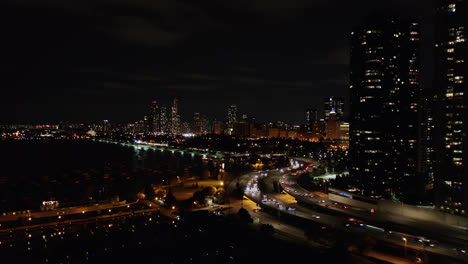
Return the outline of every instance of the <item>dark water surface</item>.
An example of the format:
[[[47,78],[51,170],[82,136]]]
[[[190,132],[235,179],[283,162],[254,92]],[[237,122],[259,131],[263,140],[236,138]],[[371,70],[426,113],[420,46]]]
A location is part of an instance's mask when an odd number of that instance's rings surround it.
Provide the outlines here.
[[[79,203],[109,199],[118,195],[121,199],[134,200],[138,191],[152,183],[177,176],[184,177],[194,176],[205,177],[210,174],[208,166],[204,166],[201,157],[152,149],[146,149],[127,146],[89,141],[51,141],[6,141],[0,142],[0,211],[5,211],[31,209],[38,209],[43,200],[58,200],[63,204]]]

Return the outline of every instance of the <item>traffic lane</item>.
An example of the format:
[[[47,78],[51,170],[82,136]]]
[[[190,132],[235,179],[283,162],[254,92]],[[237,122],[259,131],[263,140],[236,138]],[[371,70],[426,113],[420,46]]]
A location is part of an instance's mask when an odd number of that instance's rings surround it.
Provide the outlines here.
[[[424,245],[412,244],[415,242],[403,241],[403,240],[400,234],[387,233],[381,228],[365,224],[359,224],[359,227],[353,227],[348,224],[343,224],[343,219],[337,217],[325,215],[320,215],[316,214],[312,216],[310,212],[305,212],[296,208],[295,208],[294,212],[289,211],[286,206],[280,207],[278,201],[268,198],[268,195],[262,193],[257,189],[246,191],[245,195],[254,201],[268,208],[273,210],[316,222],[328,226],[332,226],[338,229],[348,231],[352,230],[360,234],[369,234],[379,239],[401,246],[408,246],[408,242],[414,249],[421,250],[426,250],[435,253],[451,256],[454,254],[450,251],[450,247],[445,245],[437,248],[424,249]],[[247,185],[250,186],[260,178],[258,177],[251,178]],[[456,256],[460,259],[464,259],[465,256]]]
[[[291,175],[285,175],[286,178],[282,178],[283,181],[286,181],[281,185],[285,185],[285,190],[289,193],[294,196],[298,199],[306,202],[311,201],[315,204],[330,209],[347,213],[351,213],[354,211],[344,211],[343,209],[339,208],[330,200],[320,197],[310,197],[309,192],[296,184],[289,185],[294,181],[290,181],[290,177],[295,177]],[[386,234],[383,230],[379,232],[374,228],[367,228],[366,231],[373,234],[397,244],[404,246],[404,242],[403,238],[412,238],[411,240],[407,240],[407,247],[409,242],[414,249],[422,250],[426,248],[425,244],[418,241],[417,236],[408,234],[404,234],[400,233],[400,236],[394,236]],[[455,255],[464,259],[467,258],[465,249],[457,245],[453,245],[438,243],[438,247],[429,249],[431,252],[444,255],[452,255],[456,253]],[[370,215],[368,214],[364,214],[357,212],[359,214],[356,216],[365,217]],[[306,194],[305,196],[301,196],[302,194]]]
[[[282,177],[280,183],[283,189],[290,194],[304,202],[308,202],[322,207],[326,207],[343,213],[349,213],[354,210],[357,214],[354,216],[367,216],[371,213],[366,210],[364,215],[362,210],[355,210],[355,208],[350,206],[341,205],[345,207],[340,208],[336,202],[313,194],[307,190],[297,184],[296,180],[293,178],[294,176],[287,174]]]
[[[295,176],[287,175],[282,178],[282,186],[285,186],[285,190],[299,200],[303,202],[316,205],[331,210],[350,215],[354,217],[363,218],[369,221],[382,223],[391,222],[412,227],[429,236],[440,236],[447,242],[467,246],[468,232],[458,230],[451,228],[441,227],[436,225],[415,220],[398,217],[387,214],[380,214],[379,212],[373,213],[370,211],[364,210],[338,203],[322,197],[318,197],[310,193],[295,182]],[[452,234],[449,236],[446,234]]]

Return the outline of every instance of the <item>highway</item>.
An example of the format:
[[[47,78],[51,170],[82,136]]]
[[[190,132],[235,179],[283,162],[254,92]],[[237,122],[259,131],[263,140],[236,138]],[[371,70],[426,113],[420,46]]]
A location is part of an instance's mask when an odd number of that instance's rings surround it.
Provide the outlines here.
[[[328,209],[332,207],[346,213],[352,208],[345,209],[329,200],[312,194],[301,187],[292,179],[292,175],[287,168],[281,171],[259,172],[252,173],[242,176],[239,180],[239,184],[244,190],[244,195],[262,207],[276,210],[282,214],[287,214],[298,217],[347,232],[363,235],[370,235],[380,240],[411,249],[429,252],[452,257],[464,261],[468,261],[468,255],[464,253],[466,249],[462,246],[455,244],[438,241],[421,236],[417,234],[411,234],[392,231],[386,231],[382,228],[364,221],[360,222],[347,220],[347,218],[318,212],[286,201],[281,201],[261,191],[259,187],[259,180],[273,176],[279,179],[281,184],[288,193],[299,199],[306,197],[316,204]],[[356,209],[350,211],[354,211],[360,214],[372,214]],[[296,164],[293,170],[298,169],[300,165]]]
[[[280,183],[283,189],[289,194],[293,196],[299,201],[324,209],[362,219],[374,224],[383,226],[390,222],[402,227],[406,226],[405,230],[409,229],[414,232],[443,239],[446,242],[458,244],[466,249],[468,246],[468,231],[466,228],[441,224],[401,217],[387,213],[381,213],[375,210],[373,214],[369,210],[338,203],[334,201],[310,192],[298,184],[297,180],[299,173],[288,173],[281,176]],[[313,164],[309,162],[304,163],[304,168]]]
[[[28,218],[30,221],[36,219],[56,216],[61,218],[62,216],[76,214],[99,211],[100,210],[111,210],[114,208],[118,208],[129,207],[135,203],[126,203],[126,201],[121,201],[119,202],[107,203],[101,204],[97,204],[85,206],[77,206],[73,207],[61,208],[51,210],[43,211],[32,212],[28,211],[20,212],[15,212],[3,213],[0,217],[0,222],[18,221],[19,220]]]
[[[30,225],[15,227],[10,228],[0,229],[0,234],[5,233],[9,233],[13,231],[24,230],[29,230],[46,227],[51,226],[57,226],[77,224],[82,224],[94,222],[97,220],[108,219],[119,217],[137,215],[141,214],[159,212],[159,208],[153,208],[149,209],[145,209],[132,211],[123,212],[119,212],[108,215],[102,215],[83,218],[76,219],[72,219],[60,221],[50,222],[39,224]]]

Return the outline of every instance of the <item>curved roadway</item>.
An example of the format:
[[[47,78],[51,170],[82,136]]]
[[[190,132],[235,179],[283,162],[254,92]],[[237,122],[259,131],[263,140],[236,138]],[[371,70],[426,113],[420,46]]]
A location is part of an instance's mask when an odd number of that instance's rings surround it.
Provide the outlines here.
[[[345,208],[341,205],[335,204],[330,200],[312,194],[303,188],[297,185],[297,178],[290,172],[302,168],[309,164],[301,162],[295,162],[293,167],[279,170],[263,171],[255,172],[244,175],[239,178],[238,182],[240,186],[244,191],[244,195],[255,202],[262,207],[276,210],[279,214],[288,214],[344,231],[359,234],[366,234],[371,235],[381,240],[402,246],[438,254],[450,256],[464,261],[468,261],[468,255],[465,248],[452,243],[443,243],[431,240],[425,237],[393,231],[387,231],[377,226],[362,222],[350,221],[345,217],[326,214],[317,212],[308,208],[283,202],[263,192],[259,187],[259,180],[269,177],[273,177],[278,178],[283,189],[300,201],[313,204],[329,210],[333,210],[348,215],[366,219],[365,215],[373,219],[375,215],[357,208]]]
[[[407,246],[439,254],[455,257],[459,259],[468,260],[468,234],[466,229],[460,228],[453,228],[439,225],[428,222],[419,221],[386,214],[381,214],[378,212],[372,213],[368,210],[361,208],[349,206],[335,202],[329,199],[315,195],[297,184],[298,173],[290,173],[283,174],[280,180],[280,184],[286,192],[296,198],[296,200],[333,212],[342,214],[362,219],[374,225],[360,224],[367,228],[366,232],[373,231],[370,233],[380,233],[379,237],[395,242],[404,246],[406,240]],[[405,227],[405,233],[382,229],[389,221]],[[312,165],[311,160],[301,160],[303,168]],[[444,242],[432,240],[426,237],[426,234],[444,240]],[[425,236],[411,234],[407,234],[408,229],[420,234],[425,234]]]

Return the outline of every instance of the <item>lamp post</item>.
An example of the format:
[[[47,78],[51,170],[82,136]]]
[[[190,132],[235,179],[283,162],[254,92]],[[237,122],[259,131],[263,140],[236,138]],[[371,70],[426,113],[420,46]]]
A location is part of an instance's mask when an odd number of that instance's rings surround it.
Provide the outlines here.
[[[402,238],[405,244],[404,253],[406,257],[407,255],[407,248],[406,250],[407,244],[407,239],[404,237]]]

